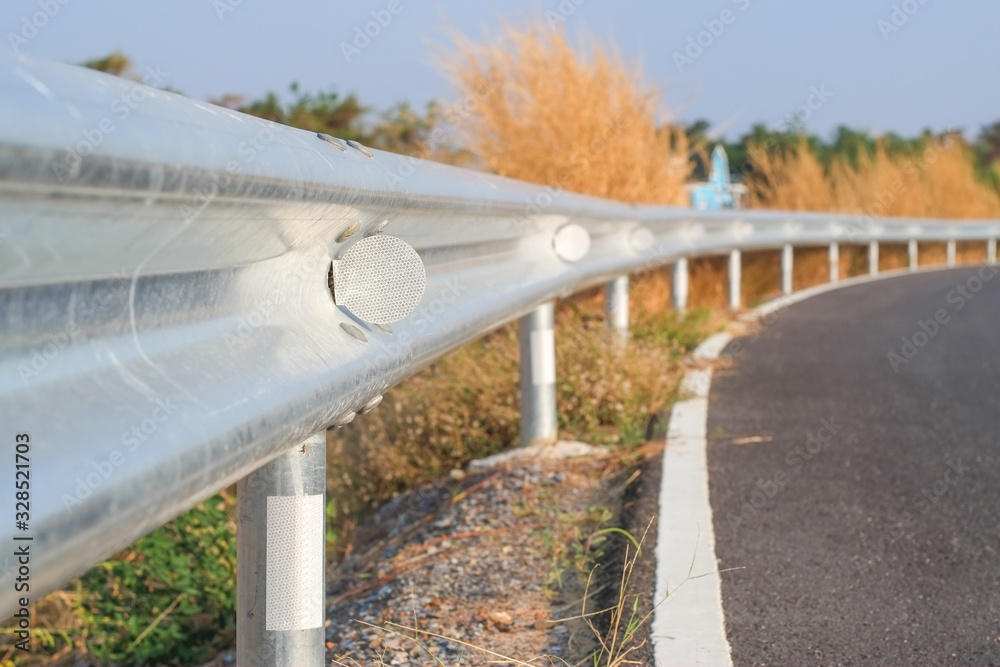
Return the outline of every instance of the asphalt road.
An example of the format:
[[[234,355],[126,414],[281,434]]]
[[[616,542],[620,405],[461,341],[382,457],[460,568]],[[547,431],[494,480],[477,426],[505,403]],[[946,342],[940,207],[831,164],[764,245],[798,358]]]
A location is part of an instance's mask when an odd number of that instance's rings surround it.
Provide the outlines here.
[[[713,377],[708,416],[710,491],[720,568],[739,568],[722,574],[723,607],[735,665],[818,664],[873,665],[1000,664],[1000,274],[976,282],[977,269],[965,268],[882,280],[832,291],[788,307],[763,324],[759,336],[735,340],[727,349],[734,362]]]

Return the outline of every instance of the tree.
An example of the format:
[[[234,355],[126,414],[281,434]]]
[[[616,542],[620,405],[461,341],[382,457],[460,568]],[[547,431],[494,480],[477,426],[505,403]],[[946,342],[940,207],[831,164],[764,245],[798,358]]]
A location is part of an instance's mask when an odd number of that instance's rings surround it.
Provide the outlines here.
[[[115,76],[124,76],[131,72],[132,60],[118,50],[102,58],[93,59],[83,62],[81,66],[114,75]]]
[[[242,95],[226,94],[220,98],[210,99],[210,102],[264,119],[305,130],[333,135],[345,139],[351,139],[365,142],[368,137],[360,120],[370,110],[361,104],[353,93],[344,97],[334,91],[311,94],[301,92],[298,84],[294,82],[288,88],[294,99],[286,106],[274,92],[267,93],[263,98],[247,103]]]
[[[995,165],[1000,159],[1000,121],[996,121],[990,125],[983,126],[975,142],[975,146],[978,158],[983,165]]]

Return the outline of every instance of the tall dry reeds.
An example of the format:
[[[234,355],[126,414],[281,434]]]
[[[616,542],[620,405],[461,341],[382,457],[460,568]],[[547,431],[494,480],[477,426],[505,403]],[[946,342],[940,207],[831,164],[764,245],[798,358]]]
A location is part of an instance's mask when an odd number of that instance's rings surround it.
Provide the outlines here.
[[[535,24],[525,28],[505,27],[500,38],[480,44],[456,35],[457,50],[445,64],[461,96],[482,100],[460,130],[467,148],[480,158],[485,169],[502,175],[582,193],[633,203],[687,204],[683,187],[689,175],[687,139],[681,127],[658,122],[658,94],[642,83],[640,71],[591,38],[584,39],[580,48],[574,48],[563,33]]]
[[[879,142],[872,156],[862,151],[855,165],[838,158],[826,170],[803,138],[794,149],[783,151],[769,150],[761,145],[751,145],[748,153],[753,169],[747,177],[751,207],[787,210],[840,212],[857,217],[859,226],[864,227],[876,216],[956,219],[1000,217],[1000,198],[993,188],[977,178],[971,149],[961,137],[949,135],[932,141],[917,155],[893,155]],[[822,251],[802,258],[797,250],[795,288],[821,281],[826,268],[826,259]],[[867,260],[861,248],[844,246],[841,252],[841,275],[856,275],[867,271]],[[907,261],[904,247],[887,246],[879,256],[882,270],[904,267]],[[944,264],[944,244],[921,244],[920,264]],[[959,262],[979,261],[985,251],[976,244],[958,248]]]
[[[759,145],[751,145],[748,158],[754,167],[747,180],[751,192],[750,203],[755,207],[789,210],[830,211],[867,216],[887,216],[941,218],[994,218],[1000,216],[1000,198],[992,187],[977,178],[971,149],[960,137],[950,135],[933,141],[919,154],[912,156],[891,154],[879,143],[872,156],[862,152],[855,166],[837,159],[825,170],[804,140],[790,151],[770,151]]]

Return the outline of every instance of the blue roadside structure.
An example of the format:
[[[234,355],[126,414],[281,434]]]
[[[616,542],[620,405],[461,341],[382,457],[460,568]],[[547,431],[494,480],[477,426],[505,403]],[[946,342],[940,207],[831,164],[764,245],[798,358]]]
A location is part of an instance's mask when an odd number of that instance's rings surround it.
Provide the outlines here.
[[[748,190],[745,185],[731,182],[728,158],[724,148],[718,144],[712,151],[709,179],[707,182],[689,184],[687,187],[690,193],[692,206],[698,210],[712,210],[741,208],[742,199]]]

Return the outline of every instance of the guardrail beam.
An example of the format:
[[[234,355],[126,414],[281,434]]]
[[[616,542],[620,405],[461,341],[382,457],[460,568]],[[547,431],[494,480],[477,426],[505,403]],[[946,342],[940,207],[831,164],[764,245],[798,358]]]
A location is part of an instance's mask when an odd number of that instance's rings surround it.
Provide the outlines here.
[[[674,265],[672,285],[673,299],[674,308],[679,314],[683,315],[686,311],[689,292],[689,273],[688,260],[685,256],[677,259]]]
[[[237,482],[237,664],[253,667],[288,666],[319,667],[325,663],[325,535],[326,431],[320,431]]]
[[[556,408],[556,376],[554,326],[554,307],[552,302],[546,302],[521,318],[519,322],[521,438],[522,447],[538,442],[554,442],[558,435],[558,426]]]
[[[279,454],[428,364],[538,303],[671,261],[681,253],[700,256],[730,252],[730,305],[740,307],[741,250],[779,249],[791,241],[868,243],[875,232],[858,232],[852,215],[753,210],[708,211],[628,205],[452,168],[272,123],[87,69],[0,54],[0,150],[0,360],[11,372],[0,378],[0,423],[17,425],[52,451],[32,464],[41,485],[61,490],[32,501],[32,596],[46,594]],[[349,306],[351,252],[384,230],[413,248],[425,265],[426,291],[413,318],[366,320]],[[525,439],[556,438],[554,346],[549,305],[547,327],[524,331],[523,373]],[[878,218],[881,239],[989,241],[992,262],[1000,222]],[[139,93],[145,101],[97,145],[83,140],[107,123],[107,108]],[[0,586],[0,617],[19,608],[18,590]],[[0,579],[20,565],[10,549],[0,555]],[[267,599],[259,597],[244,603],[258,615]],[[0,536],[9,541],[21,531],[9,523]],[[13,494],[12,476],[0,492]]]
[[[740,308],[742,303],[741,292],[741,251],[737,249],[730,250],[728,272],[729,282],[729,304],[731,309],[735,310]]]
[[[793,264],[794,252],[792,244],[785,244],[782,249],[781,260],[781,268],[782,290],[783,294],[787,295],[792,293],[793,289]]]
[[[627,340],[629,333],[629,277],[625,275],[616,278],[605,285],[605,308],[607,323],[615,340],[620,341]]]

